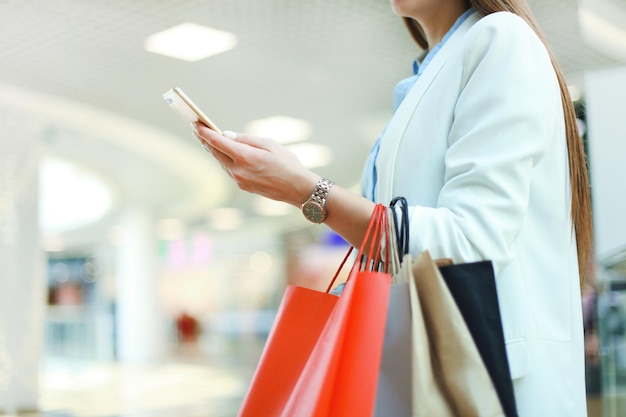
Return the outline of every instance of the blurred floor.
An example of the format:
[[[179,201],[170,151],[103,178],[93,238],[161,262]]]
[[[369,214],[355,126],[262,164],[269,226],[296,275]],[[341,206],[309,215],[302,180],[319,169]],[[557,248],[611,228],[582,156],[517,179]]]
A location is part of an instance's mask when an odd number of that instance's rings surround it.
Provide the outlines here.
[[[193,345],[177,349],[172,357],[160,364],[148,366],[125,366],[115,363],[81,363],[47,359],[42,369],[41,384],[40,412],[20,413],[19,416],[36,417],[157,417],[165,416],[188,417],[231,417],[236,415],[260,355],[263,341],[256,337],[232,344],[227,354],[210,354]]]
[[[234,341],[218,350],[222,353],[208,352],[197,345],[189,345],[178,348],[168,360],[158,365],[144,366],[121,365],[116,363],[76,362],[49,359],[45,361],[41,376],[40,411],[19,413],[21,417],[232,417],[236,415],[257,363],[264,342],[261,338],[251,337],[247,339]],[[599,417],[603,416],[601,396],[590,396],[588,400],[588,417]],[[13,417],[1,412],[0,417]]]

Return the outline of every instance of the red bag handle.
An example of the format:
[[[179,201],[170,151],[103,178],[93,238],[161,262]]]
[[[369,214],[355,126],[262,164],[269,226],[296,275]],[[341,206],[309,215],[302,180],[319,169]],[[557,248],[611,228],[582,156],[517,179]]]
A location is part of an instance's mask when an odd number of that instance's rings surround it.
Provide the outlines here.
[[[350,279],[352,275],[358,271],[362,271],[366,270],[373,271],[381,261],[381,248],[384,238],[385,242],[385,253],[386,259],[389,259],[389,227],[387,211],[386,207],[381,204],[376,204],[360,247],[357,257],[346,282]],[[325,293],[329,293],[340,272],[343,268],[349,257],[354,247],[350,247],[328,287]],[[369,250],[366,257],[365,251],[367,247]],[[386,273],[389,265],[385,264]]]

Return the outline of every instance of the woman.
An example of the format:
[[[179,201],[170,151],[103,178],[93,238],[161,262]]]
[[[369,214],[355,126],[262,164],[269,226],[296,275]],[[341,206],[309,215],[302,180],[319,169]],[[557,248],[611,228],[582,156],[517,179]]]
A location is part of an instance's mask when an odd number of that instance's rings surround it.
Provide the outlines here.
[[[358,247],[376,201],[388,204],[394,196],[405,196],[410,204],[411,253],[416,254],[428,249],[434,257],[449,257],[460,263],[490,258],[495,268],[507,349],[520,416],[586,416],[582,319],[579,275],[589,259],[591,236],[589,195],[585,162],[573,110],[561,71],[546,46],[523,0],[391,0],[393,11],[404,18],[413,37],[429,53],[418,62],[415,76],[398,84],[399,106],[372,153],[364,174],[364,199],[302,167],[297,158],[272,140],[224,131],[223,137],[198,124],[196,135],[243,190],[302,207],[306,217],[315,222],[323,222]]]

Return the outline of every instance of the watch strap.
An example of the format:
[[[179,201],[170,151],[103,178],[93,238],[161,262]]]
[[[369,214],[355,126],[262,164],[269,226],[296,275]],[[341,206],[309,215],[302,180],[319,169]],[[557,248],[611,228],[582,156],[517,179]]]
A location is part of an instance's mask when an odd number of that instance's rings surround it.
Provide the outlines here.
[[[326,200],[331,189],[334,184],[332,181],[326,178],[321,178],[316,184],[310,197],[307,201],[311,200],[315,201],[321,205],[325,207]]]

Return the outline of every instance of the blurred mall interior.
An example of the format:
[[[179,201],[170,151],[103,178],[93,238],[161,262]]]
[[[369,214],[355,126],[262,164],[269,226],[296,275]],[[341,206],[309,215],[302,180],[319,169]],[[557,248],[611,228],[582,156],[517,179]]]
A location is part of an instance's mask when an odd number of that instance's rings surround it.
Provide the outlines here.
[[[221,417],[236,415],[287,283],[324,289],[348,246],[324,226],[311,226],[297,209],[239,191],[215,161],[195,142],[188,127],[163,103],[163,92],[180,85],[221,128],[270,136],[289,146],[306,166],[348,188],[358,189],[363,160],[390,116],[394,83],[411,74],[412,62],[419,53],[385,0],[167,0],[4,0],[0,2],[0,334],[0,416],[18,415],[67,417],[142,416]],[[589,154],[594,211],[596,264],[584,298],[589,416],[626,416],[626,187],[626,123],[626,0],[529,0],[568,79]],[[163,42],[165,36],[183,32],[192,36]]]

